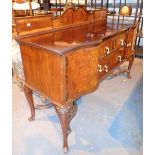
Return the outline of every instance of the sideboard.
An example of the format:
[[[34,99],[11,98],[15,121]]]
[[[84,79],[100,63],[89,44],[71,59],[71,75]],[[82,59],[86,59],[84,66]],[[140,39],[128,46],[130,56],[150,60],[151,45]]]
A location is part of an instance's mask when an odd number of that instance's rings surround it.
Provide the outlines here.
[[[127,78],[131,78],[130,73],[134,58],[135,53],[134,48],[137,29],[137,24],[135,20],[127,23],[115,24],[107,20],[106,11],[104,10],[89,12],[80,7],[78,10],[70,9],[66,10],[60,17],[52,19],[52,25],[51,27],[38,32],[24,33],[28,31],[23,27],[24,35],[20,35],[15,39],[19,42],[25,78],[24,89],[25,95],[30,106],[31,114],[30,121],[35,120],[35,110],[32,95],[32,90],[35,90],[50,100],[53,104],[60,121],[63,137],[63,149],[64,153],[68,153],[68,143],[67,138],[70,132],[71,132],[70,123],[77,111],[77,106],[75,102],[79,97],[97,90],[99,83],[109,75],[117,75],[121,73],[127,73]],[[122,70],[113,74],[114,70],[126,61],[130,62],[128,68]],[[27,27],[28,23],[22,21]],[[20,24],[19,25],[18,30],[20,30]]]

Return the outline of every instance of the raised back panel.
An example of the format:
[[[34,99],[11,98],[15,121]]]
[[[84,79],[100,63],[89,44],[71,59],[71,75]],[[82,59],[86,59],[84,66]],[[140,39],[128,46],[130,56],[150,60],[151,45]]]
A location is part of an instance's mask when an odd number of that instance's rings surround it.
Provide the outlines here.
[[[36,16],[26,17],[21,17],[15,18],[15,20],[17,32],[18,35],[24,35],[36,32],[39,32],[51,29],[52,27],[52,15],[44,15],[40,16]]]
[[[86,11],[84,8],[78,8],[78,10],[75,10],[74,13],[74,23],[87,22],[85,21],[91,20],[90,17],[91,16],[93,16],[87,12]]]
[[[106,9],[101,9],[103,10],[94,10],[93,13],[93,20],[106,20],[106,11],[107,13]]]
[[[55,28],[62,27],[62,26],[80,23],[91,21],[93,20],[93,15],[92,13],[88,13],[85,9],[81,7],[82,8],[78,8],[76,11],[74,8],[67,9],[61,16],[54,19],[53,20],[53,27]]]
[[[67,25],[73,24],[73,17],[74,9],[70,8],[71,9],[67,9],[61,16],[54,19],[53,20],[53,27],[55,28]]]

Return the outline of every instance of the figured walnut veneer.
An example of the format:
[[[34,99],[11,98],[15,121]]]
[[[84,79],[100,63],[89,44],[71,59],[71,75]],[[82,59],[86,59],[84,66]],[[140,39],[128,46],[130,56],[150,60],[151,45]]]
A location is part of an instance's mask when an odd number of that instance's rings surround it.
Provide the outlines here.
[[[72,100],[77,98],[84,94],[86,94],[93,91],[97,89],[98,83],[97,69],[98,61],[98,48],[96,47],[92,48],[86,48],[75,51],[71,53],[67,53],[66,56],[67,63],[66,68],[66,80],[67,88],[66,86],[67,94],[67,100]],[[89,86],[88,84],[89,82]]]
[[[46,96],[47,96],[53,101],[58,104],[62,104],[65,102],[64,95],[65,97],[63,86],[64,86],[64,82],[63,79],[65,75],[64,74],[64,70],[63,72],[65,65],[63,60],[64,58],[63,57],[56,55],[51,52],[51,53],[38,49],[34,48],[36,47],[31,47],[23,45],[22,44],[21,49],[22,53],[21,54],[23,62],[24,71],[25,79],[26,84],[27,84],[39,92],[40,92]]]
[[[121,73],[127,73],[127,77],[130,78],[130,73],[132,65],[134,61],[134,46],[137,29],[137,25],[135,23],[129,24],[123,24],[119,25],[111,23],[107,23],[106,18],[106,10],[95,11],[88,13],[82,8],[77,10],[69,9],[61,16],[52,20],[53,27],[48,31],[41,32],[18,37],[17,40],[19,41],[22,58],[25,77],[25,84],[24,91],[30,106],[31,112],[31,116],[29,120],[34,120],[35,113],[33,100],[32,99],[32,89],[36,90],[50,99],[54,104],[55,109],[59,117],[63,135],[63,145],[64,153],[68,152],[68,145],[67,138],[70,132],[71,132],[70,123],[77,111],[77,107],[75,100],[81,96],[87,94],[96,90],[100,81],[104,79],[109,75],[117,75]],[[129,65],[128,68],[117,73],[113,73],[116,67],[120,66],[124,61],[129,61]],[[22,27],[22,21],[21,24],[21,33],[27,33],[25,27]]]
[[[67,25],[75,24],[79,24],[87,22],[89,22],[97,20],[106,20],[106,9],[99,10],[95,10],[91,12],[86,11],[84,8],[81,7],[76,10],[72,8],[66,10],[61,16],[54,19],[53,20],[53,26],[54,28],[61,27]]]
[[[25,35],[27,34],[39,32],[51,29],[52,27],[52,19],[53,15],[43,15],[39,16],[35,16],[21,17],[16,17],[15,20],[17,32],[18,35]]]

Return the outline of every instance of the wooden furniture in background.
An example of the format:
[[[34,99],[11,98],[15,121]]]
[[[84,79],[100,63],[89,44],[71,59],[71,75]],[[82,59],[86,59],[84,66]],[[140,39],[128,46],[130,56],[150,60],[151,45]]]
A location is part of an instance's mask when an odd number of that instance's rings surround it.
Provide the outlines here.
[[[26,16],[31,16],[35,15],[33,13],[33,9],[38,9],[40,8],[40,4],[35,2],[31,2],[31,0],[12,0],[13,6],[13,12],[15,17]]]
[[[51,100],[54,104],[55,109],[59,117],[63,135],[63,145],[64,153],[67,153],[68,149],[68,145],[67,138],[70,132],[71,132],[70,123],[77,111],[77,107],[75,100],[84,95],[94,91],[98,88],[99,83],[109,75],[113,73],[116,67],[120,66],[124,61],[129,61],[129,65],[127,69],[122,70],[121,72],[115,73],[115,75],[122,73],[127,73],[127,77],[130,78],[130,73],[134,58],[134,45],[136,34],[136,30],[137,26],[135,22],[128,24],[123,24],[117,25],[107,22],[106,17],[106,11],[101,10],[102,14],[102,18],[98,15],[100,12],[87,13],[84,9],[81,8],[77,10],[69,9],[60,17],[52,20],[54,26],[49,30],[47,30],[17,37],[17,42],[19,40],[25,78],[25,84],[24,89],[25,95],[29,103],[31,112],[31,116],[29,120],[35,120],[35,113],[34,104],[32,96],[32,89],[42,94]],[[21,24],[17,25],[21,28]]]

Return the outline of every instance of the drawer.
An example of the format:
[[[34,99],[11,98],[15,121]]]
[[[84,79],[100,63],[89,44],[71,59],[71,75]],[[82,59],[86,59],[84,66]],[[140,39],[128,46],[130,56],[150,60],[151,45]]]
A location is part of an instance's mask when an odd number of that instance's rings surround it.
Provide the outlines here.
[[[100,59],[99,58],[98,71],[99,75],[99,79],[107,73],[113,68],[113,66],[117,64],[117,61],[115,59],[116,55],[115,57],[116,53],[114,52],[113,52],[107,56]]]
[[[119,62],[120,63],[124,58],[124,48],[120,48],[119,50],[115,51],[111,57],[110,56],[110,61],[109,68],[110,70],[117,66]]]
[[[123,47],[118,50],[113,52],[107,56],[100,59],[99,58],[98,69],[98,73],[99,79],[103,77],[104,75],[110,71],[120,63],[125,57],[125,47]]]
[[[103,77],[105,74],[109,72],[110,58],[111,57],[107,57],[100,59],[98,65],[98,75],[99,79]]]
[[[125,44],[126,39],[125,41],[126,35],[126,33],[123,33],[121,34],[116,37],[115,44],[115,48],[117,49],[123,47]]]
[[[116,51],[111,54],[111,57],[109,54],[110,58],[108,59],[110,59],[109,68],[109,70],[113,69],[115,67],[121,62],[124,60],[125,56],[125,47],[121,47],[123,48],[120,48]]]
[[[110,39],[103,41],[99,46],[99,58],[101,58],[111,53],[114,49],[114,38],[110,38]]]

